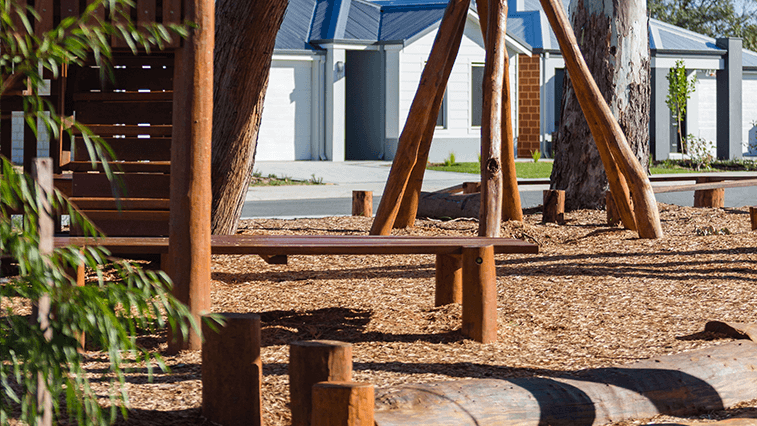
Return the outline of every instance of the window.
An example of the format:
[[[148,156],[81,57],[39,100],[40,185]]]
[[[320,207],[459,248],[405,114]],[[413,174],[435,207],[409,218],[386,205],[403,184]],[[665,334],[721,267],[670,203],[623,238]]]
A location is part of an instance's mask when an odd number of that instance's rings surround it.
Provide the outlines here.
[[[482,122],[483,89],[484,69],[484,64],[474,63],[471,67],[471,127],[480,127]]]
[[[446,89],[444,95],[439,111],[436,122],[436,128],[447,128],[447,94]]]

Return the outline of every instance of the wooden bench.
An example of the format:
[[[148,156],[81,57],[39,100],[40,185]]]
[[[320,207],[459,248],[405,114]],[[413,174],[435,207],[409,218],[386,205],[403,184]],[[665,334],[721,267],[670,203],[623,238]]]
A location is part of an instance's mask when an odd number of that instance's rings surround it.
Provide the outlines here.
[[[436,306],[454,303],[463,303],[463,333],[477,341],[490,342],[496,339],[496,276],[494,260],[494,253],[513,254],[517,253],[530,254],[538,253],[538,246],[524,241],[504,238],[470,237],[447,237],[322,235],[288,236],[264,235],[235,235],[231,236],[211,236],[211,250],[213,254],[238,255],[258,255],[268,262],[278,264],[286,263],[288,255],[397,255],[430,254],[436,255],[436,281],[435,302]],[[55,237],[55,247],[96,245],[122,255],[139,254],[156,254],[167,256],[169,243],[168,238],[158,237],[141,238],[121,237],[111,237],[97,240],[83,237]]]

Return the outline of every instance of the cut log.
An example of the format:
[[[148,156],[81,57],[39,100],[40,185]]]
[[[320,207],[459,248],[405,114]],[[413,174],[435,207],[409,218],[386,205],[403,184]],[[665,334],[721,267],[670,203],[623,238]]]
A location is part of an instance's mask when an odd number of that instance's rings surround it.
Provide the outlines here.
[[[463,279],[462,272],[462,258],[458,255],[437,255],[435,267],[436,288],[435,295],[435,305],[437,307],[453,303],[462,303],[462,283]]]
[[[312,403],[313,409],[312,426],[374,426],[374,385],[367,383],[345,382],[321,382],[314,385],[312,389]]]
[[[427,384],[407,385],[377,392],[375,418],[377,426],[404,425],[510,425],[539,424],[562,425],[598,425],[634,418],[646,418],[661,414],[684,416],[728,408],[739,402],[757,397],[757,344],[751,341],[738,341],[701,350],[656,358],[621,367],[588,370],[572,376],[501,379],[475,379]]]
[[[749,208],[751,227],[752,230],[757,230],[757,206],[753,206]]]
[[[565,201],[565,191],[561,190],[543,190],[543,214],[542,223],[564,223]]]
[[[485,246],[481,247],[464,247],[462,256],[463,270],[462,313],[462,334],[480,343],[491,343],[497,341],[497,304],[496,273],[494,261],[494,250],[492,246]]]
[[[360,191],[352,190],[352,216],[357,216],[372,217],[373,211],[373,191]]]
[[[320,382],[351,381],[352,375],[352,346],[348,343],[325,340],[293,342],[290,346],[289,374],[290,388],[290,406],[292,413],[292,426],[307,426],[311,424],[312,406],[312,386]]]

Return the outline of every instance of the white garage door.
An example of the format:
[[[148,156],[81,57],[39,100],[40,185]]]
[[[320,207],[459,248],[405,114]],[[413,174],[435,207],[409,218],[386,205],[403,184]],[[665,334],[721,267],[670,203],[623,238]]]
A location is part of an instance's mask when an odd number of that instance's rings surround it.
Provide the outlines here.
[[[309,61],[273,61],[264,106],[256,154],[256,161],[278,161],[307,160],[311,159],[311,89],[311,68],[313,63]]]

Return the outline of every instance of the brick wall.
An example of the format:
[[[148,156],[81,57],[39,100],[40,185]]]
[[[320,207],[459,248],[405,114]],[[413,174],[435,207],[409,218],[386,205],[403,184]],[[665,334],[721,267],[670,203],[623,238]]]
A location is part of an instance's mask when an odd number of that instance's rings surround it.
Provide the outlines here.
[[[530,158],[533,150],[540,149],[540,81],[539,58],[538,54],[532,57],[525,55],[519,55],[518,62],[519,66],[518,73],[518,141],[517,156],[520,158]]]

